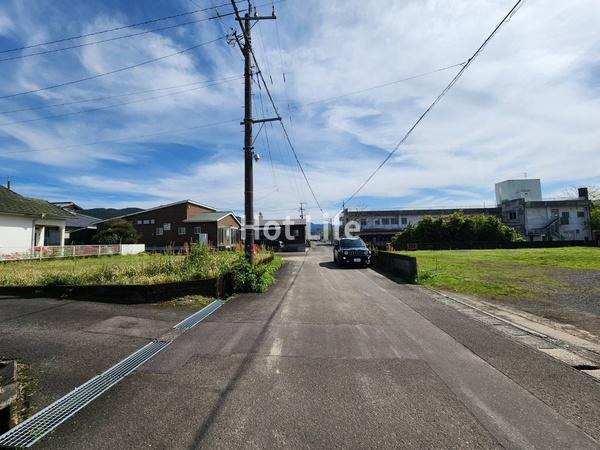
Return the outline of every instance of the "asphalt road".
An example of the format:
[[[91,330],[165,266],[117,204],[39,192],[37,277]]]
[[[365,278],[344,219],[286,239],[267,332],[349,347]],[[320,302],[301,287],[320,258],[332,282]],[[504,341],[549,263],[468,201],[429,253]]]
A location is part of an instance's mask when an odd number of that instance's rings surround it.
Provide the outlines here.
[[[331,263],[330,248],[318,246],[305,256],[289,257],[276,285],[265,295],[244,295],[228,303],[206,321],[182,335],[154,359],[42,440],[39,448],[391,448],[600,448],[600,384],[574,369],[517,342],[435,300],[419,287],[398,284],[369,269],[339,269]]]

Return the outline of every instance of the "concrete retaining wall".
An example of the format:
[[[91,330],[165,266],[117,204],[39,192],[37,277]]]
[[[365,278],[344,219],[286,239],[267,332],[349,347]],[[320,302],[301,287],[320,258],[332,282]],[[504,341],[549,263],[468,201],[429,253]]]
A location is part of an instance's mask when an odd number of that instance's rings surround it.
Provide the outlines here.
[[[139,304],[163,301],[187,295],[199,295],[224,298],[233,294],[233,276],[226,276],[221,278],[147,285],[101,285],[67,286],[22,286],[0,287],[0,295],[16,296],[29,298],[36,297],[63,298],[121,304]]]
[[[417,261],[415,257],[408,256],[386,251],[379,251],[374,254],[372,262],[373,266],[383,271],[400,277],[410,283],[415,283],[417,279]]]

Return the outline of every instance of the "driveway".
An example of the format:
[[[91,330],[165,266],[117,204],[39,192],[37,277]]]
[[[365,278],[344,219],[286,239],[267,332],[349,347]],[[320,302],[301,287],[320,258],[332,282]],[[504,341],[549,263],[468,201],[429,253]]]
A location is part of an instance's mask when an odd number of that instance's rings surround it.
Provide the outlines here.
[[[597,448],[600,437],[600,384],[580,372],[526,346],[432,298],[418,286],[398,284],[369,269],[339,269],[331,263],[330,247],[316,247],[304,256],[290,256],[275,286],[265,295],[243,295],[225,305],[205,321],[180,336],[168,348],[39,442],[39,448],[346,448]],[[107,340],[97,339],[101,332],[88,330],[99,322],[90,318],[72,338],[90,333],[102,351],[81,356],[77,361],[104,369],[132,350],[137,337],[104,335]],[[63,351],[49,331],[50,350],[60,359]],[[143,318],[166,323],[165,318],[144,309]],[[110,354],[104,349],[119,346],[118,354]],[[83,376],[66,375],[72,384]],[[61,306],[52,311],[59,320]],[[69,307],[86,308],[84,303]]]
[[[78,301],[41,298],[26,299],[11,297],[0,297],[0,358],[20,360],[28,365],[37,388],[33,389],[32,412],[40,409],[109,367],[163,333],[182,319],[190,315],[190,310],[165,309],[148,306],[132,306]]]

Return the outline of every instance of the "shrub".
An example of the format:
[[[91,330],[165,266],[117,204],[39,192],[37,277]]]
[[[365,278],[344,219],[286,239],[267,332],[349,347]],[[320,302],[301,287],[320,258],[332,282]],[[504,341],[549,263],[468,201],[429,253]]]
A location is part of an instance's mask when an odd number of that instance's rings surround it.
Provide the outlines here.
[[[123,219],[114,219],[105,223],[101,230],[99,230],[93,238],[93,242],[100,245],[119,244],[135,244],[138,240],[138,234],[137,232],[131,223]]]
[[[268,264],[259,264],[252,267],[242,256],[234,265],[232,270],[234,281],[234,290],[237,292],[264,292],[275,280],[274,274],[284,263],[282,259],[278,257],[273,258]]]
[[[465,216],[461,211],[447,216],[438,217],[426,216],[416,225],[409,225],[406,229],[394,236],[392,240],[392,246],[397,249],[409,243],[491,242],[503,242],[520,241],[524,239],[513,229],[502,223],[500,219],[494,216],[481,214]]]

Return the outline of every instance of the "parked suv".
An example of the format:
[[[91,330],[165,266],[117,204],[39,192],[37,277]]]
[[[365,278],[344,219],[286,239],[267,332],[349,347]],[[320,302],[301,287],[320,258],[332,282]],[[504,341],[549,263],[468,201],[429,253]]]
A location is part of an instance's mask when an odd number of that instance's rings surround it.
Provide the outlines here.
[[[371,262],[371,252],[361,238],[342,238],[334,245],[333,254],[333,259],[339,266],[348,265],[353,265],[368,266]]]

